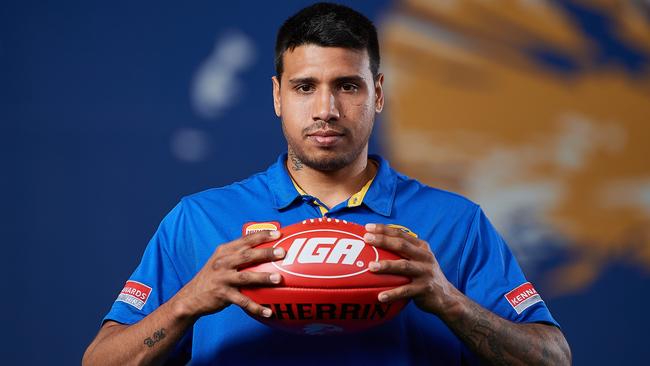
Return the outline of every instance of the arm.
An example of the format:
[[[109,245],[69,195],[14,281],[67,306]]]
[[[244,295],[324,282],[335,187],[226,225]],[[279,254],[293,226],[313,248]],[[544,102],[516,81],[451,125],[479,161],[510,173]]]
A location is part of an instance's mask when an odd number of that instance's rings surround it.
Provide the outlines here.
[[[102,327],[96,337],[86,350],[82,361],[82,365],[116,365],[143,364],[154,365],[163,363],[187,329],[194,324],[195,320],[189,313],[184,312],[178,303],[178,299],[174,297],[139,322],[132,325],[125,325],[108,320]]]
[[[534,323],[524,324],[517,324],[502,318],[483,308],[462,294],[458,293],[457,306],[452,306],[442,316],[443,320],[458,337],[477,355],[494,365],[571,365],[571,352],[569,346],[560,330],[552,325]]]
[[[399,254],[406,259],[370,263],[370,270],[377,273],[388,273],[404,275],[412,279],[412,283],[379,294],[379,300],[384,303],[404,298],[412,298],[417,306],[422,310],[439,316],[456,335],[477,355],[491,364],[500,365],[571,365],[571,355],[569,347],[563,335],[556,327],[542,324],[517,324],[502,318],[483,308],[456,289],[445,277],[427,243],[393,228],[377,224],[370,224],[365,227],[368,232],[364,238],[369,244],[389,250]]]
[[[239,287],[248,286],[268,286],[278,284],[282,277],[276,273],[239,272],[237,269],[246,264],[266,262],[280,259],[285,255],[284,251],[271,248],[254,248],[259,244],[279,238],[280,232],[261,231],[241,238],[218,247],[210,258],[196,276],[168,301],[134,325],[124,325],[110,321],[105,323],[83,356],[83,365],[129,365],[134,364],[153,365],[162,364],[186,331],[202,316],[220,311],[231,304],[236,304],[250,313],[267,317],[271,316],[271,310],[261,306],[239,292]]]

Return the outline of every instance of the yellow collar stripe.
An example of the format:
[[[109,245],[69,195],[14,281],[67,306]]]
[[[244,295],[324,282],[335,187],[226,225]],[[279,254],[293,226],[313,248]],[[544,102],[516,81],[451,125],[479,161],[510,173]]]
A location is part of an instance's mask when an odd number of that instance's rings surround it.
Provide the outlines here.
[[[292,177],[290,177],[293,184],[295,188],[301,196],[304,195],[308,195],[295,181]],[[322,205],[316,200],[312,202],[317,205],[320,211],[322,216],[326,216],[325,215],[328,211],[328,209]]]
[[[375,177],[373,176],[360,190],[349,198],[347,202],[347,207],[356,207],[361,205]],[[290,177],[293,184],[296,189],[300,195],[308,195],[297,183],[292,177]],[[315,200],[314,202],[319,208],[323,217],[328,211],[328,209],[320,204]],[[368,159],[370,163],[377,165],[376,161]]]
[[[360,205],[363,201],[363,200],[371,185],[374,179],[374,177],[373,176],[361,189],[361,190],[356,193],[349,198],[347,206],[350,207],[356,207]]]
[[[295,188],[301,196],[302,195],[308,195],[295,181],[292,177],[290,177],[293,184]]]
[[[374,160],[368,158],[368,162],[375,165],[376,169],[375,175],[362,187],[360,191],[351,196],[348,200],[347,207],[356,207],[362,204],[365,197],[371,185],[375,178],[379,168],[378,163]]]
[[[316,201],[314,201],[318,207],[320,211],[323,218],[328,211],[328,209],[327,208],[321,205]]]

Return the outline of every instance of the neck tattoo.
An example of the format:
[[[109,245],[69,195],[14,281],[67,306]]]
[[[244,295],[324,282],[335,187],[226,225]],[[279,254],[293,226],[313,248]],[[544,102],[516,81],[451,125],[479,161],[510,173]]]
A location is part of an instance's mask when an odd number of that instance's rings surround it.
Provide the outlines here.
[[[301,160],[292,152],[291,153],[290,151],[288,155],[292,162],[292,168],[295,172],[296,171],[302,170],[303,166],[303,164]]]

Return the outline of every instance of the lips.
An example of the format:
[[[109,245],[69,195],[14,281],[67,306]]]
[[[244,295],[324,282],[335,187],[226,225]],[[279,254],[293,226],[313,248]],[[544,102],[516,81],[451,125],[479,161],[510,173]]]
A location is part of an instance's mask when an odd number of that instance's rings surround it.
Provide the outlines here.
[[[308,134],[308,136],[319,136],[323,137],[338,136],[342,136],[343,134],[344,133],[333,130],[319,130]]]
[[[318,145],[325,146],[331,146],[337,143],[343,138],[344,134],[340,132],[333,130],[318,130],[307,134],[308,140],[312,141]]]

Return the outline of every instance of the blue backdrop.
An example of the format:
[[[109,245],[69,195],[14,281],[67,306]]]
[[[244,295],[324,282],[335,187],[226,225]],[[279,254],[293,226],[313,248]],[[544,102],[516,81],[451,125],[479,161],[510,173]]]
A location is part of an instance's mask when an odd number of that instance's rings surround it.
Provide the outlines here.
[[[2,316],[3,320],[2,364],[63,365],[79,364],[83,352],[96,333],[101,320],[137,263],[147,242],[163,216],[184,195],[239,180],[270,165],[285,147],[278,119],[273,115],[271,85],[275,31],[286,17],[310,2],[232,2],[196,1],[184,6],[177,2],[61,2],[47,3],[25,1],[4,3],[0,12],[0,129],[2,208]],[[546,300],[572,345],[576,364],[642,363],[650,354],[646,345],[650,320],[643,310],[649,283],[648,271],[619,264],[610,266],[594,285],[583,292]],[[374,20],[390,9],[387,0],[353,5]],[[224,96],[210,89],[209,80],[226,80],[222,86],[232,92]],[[239,56],[233,65],[220,54],[227,51]],[[374,138],[372,150],[381,150]]]

